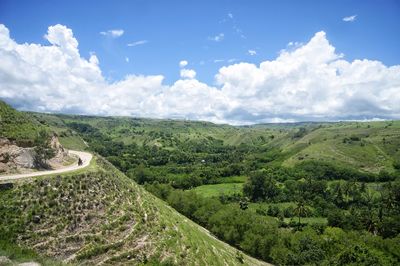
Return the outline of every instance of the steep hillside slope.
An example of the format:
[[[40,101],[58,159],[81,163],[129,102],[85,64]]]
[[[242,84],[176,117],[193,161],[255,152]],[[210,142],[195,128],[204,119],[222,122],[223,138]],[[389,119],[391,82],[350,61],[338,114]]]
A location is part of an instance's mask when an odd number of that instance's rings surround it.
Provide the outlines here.
[[[23,112],[19,112],[0,100],[0,175],[24,173],[33,171],[42,168],[51,168],[55,169],[74,162],[75,158],[69,156],[60,143],[58,137],[53,133],[49,127],[36,120],[31,114]]]
[[[155,263],[185,265],[237,265],[242,263],[246,265],[257,265],[262,263],[247,256],[209,235],[207,231],[170,208],[163,202],[142,189],[102,158],[97,157],[89,168],[76,173],[57,176],[43,177],[27,181],[14,183],[12,188],[3,188],[0,192],[0,236],[10,242],[14,242],[23,247],[29,247],[42,255],[73,263],[94,264],[130,264]]]
[[[377,173],[382,170],[390,171],[394,171],[394,165],[400,161],[400,121],[387,121],[385,122],[365,122],[361,123],[353,122],[328,124],[310,131],[299,139],[289,140],[282,144],[282,151],[291,155],[283,163],[284,166],[292,166],[297,164],[302,161],[311,160],[318,160],[351,167],[363,171]]]
[[[17,111],[2,101],[0,99],[0,137],[7,138],[11,140],[15,140],[19,145],[24,146],[31,146],[35,137],[40,130],[45,128],[29,114]]]

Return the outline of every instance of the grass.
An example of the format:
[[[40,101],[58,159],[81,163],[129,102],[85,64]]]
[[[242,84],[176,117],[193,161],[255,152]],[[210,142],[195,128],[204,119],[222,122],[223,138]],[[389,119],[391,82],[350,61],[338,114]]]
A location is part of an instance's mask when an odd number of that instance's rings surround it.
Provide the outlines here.
[[[224,183],[222,184],[203,185],[193,189],[195,192],[204,197],[217,197],[221,195],[227,195],[225,196],[237,194],[241,195],[242,193],[243,184],[241,183]]]
[[[250,203],[249,205],[249,209],[255,211],[260,208],[267,210],[270,207],[277,206],[280,210],[284,211],[283,210],[289,207],[296,207],[296,203],[292,202],[288,202],[272,203],[267,203],[263,202],[261,203]]]
[[[19,112],[0,100],[0,137],[4,137],[9,139],[14,140],[20,145],[25,146],[32,146],[34,140],[41,129],[46,130],[47,128],[43,126],[30,115],[25,113]]]
[[[87,146],[84,142],[79,136],[75,135],[73,136],[68,136],[62,137],[64,136],[59,137],[59,140],[60,142],[65,148],[73,150],[78,150],[82,151],[86,149],[87,147]]]
[[[349,167],[367,172],[377,173],[383,169],[390,172],[394,171],[393,162],[400,159],[399,141],[400,135],[400,121],[388,121],[386,122],[344,123],[334,123],[317,129],[310,132],[300,139],[285,142],[283,151],[289,153],[294,150],[298,150],[284,161],[283,165],[288,166],[292,166],[304,160],[321,160]],[[356,140],[350,140],[355,137]]]
[[[22,248],[30,247],[42,257],[51,257],[58,260],[74,256],[73,263],[82,264],[123,264],[170,263],[180,265],[236,265],[238,262],[236,258],[237,250],[209,235],[207,231],[177,212],[133,182],[102,158],[96,156],[89,167],[75,172],[61,175],[45,176],[33,179],[16,182],[13,188],[0,192],[0,216],[0,234],[8,246],[16,244]],[[245,265],[259,265],[263,263],[244,255]],[[1,250],[8,256],[19,257],[18,252],[13,253],[11,249]],[[34,216],[39,216],[41,221],[34,223]]]
[[[247,179],[247,177],[245,176],[231,176],[229,177],[222,177],[217,180],[218,181],[221,183],[245,183]]]
[[[327,218],[323,217],[301,217],[301,223],[312,225],[313,224],[320,224],[327,225],[328,223],[328,222]],[[293,217],[291,218],[284,218],[284,222],[288,224],[292,221],[296,222],[297,224],[298,220],[298,217]]]
[[[0,257],[4,256],[8,258],[11,262],[10,263],[0,264],[6,266],[10,266],[22,263],[31,262],[37,262],[44,266],[52,266],[65,265],[64,263],[57,261],[53,259],[44,257],[39,255],[31,249],[23,248],[17,245],[4,240],[0,238]]]

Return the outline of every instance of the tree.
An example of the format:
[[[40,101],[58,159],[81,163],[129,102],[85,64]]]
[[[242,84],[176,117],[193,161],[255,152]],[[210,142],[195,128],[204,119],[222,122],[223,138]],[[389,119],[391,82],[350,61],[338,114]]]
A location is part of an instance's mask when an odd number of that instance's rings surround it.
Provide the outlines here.
[[[241,210],[245,210],[248,209],[248,199],[249,198],[245,197],[241,199],[239,203],[240,207]]]
[[[343,212],[339,209],[332,209],[328,214],[328,218],[327,216],[328,221],[328,225],[334,227],[338,227],[343,228],[345,223],[345,216]]]
[[[47,168],[49,167],[47,161],[55,156],[55,152],[50,143],[50,138],[48,134],[45,130],[41,130],[38,134],[34,141],[34,163],[36,168]]]
[[[252,173],[243,188],[244,195],[248,197],[253,201],[268,199],[274,199],[278,194],[279,190],[277,186],[276,187],[276,182],[272,175],[274,175],[270,172],[265,172],[257,171],[259,172]]]
[[[303,217],[307,215],[308,211],[307,206],[306,208],[305,203],[303,199],[299,199],[296,206],[294,210],[294,212],[298,218],[298,225],[299,229],[301,224],[301,217]]]
[[[361,244],[354,244],[349,246],[340,253],[335,257],[333,265],[391,265],[390,259],[384,256],[381,252],[375,251],[364,245],[360,243]]]
[[[259,199],[264,199],[265,194],[264,187],[264,180],[265,180],[264,176],[262,172],[257,172],[252,174],[251,174],[248,180],[245,184],[243,188],[244,195],[248,196],[252,201],[255,201]]]
[[[137,183],[140,184],[151,183],[155,179],[152,175],[150,171],[148,169],[147,170],[143,164],[141,164],[135,168],[133,172],[131,171],[128,172],[129,176],[134,178]]]

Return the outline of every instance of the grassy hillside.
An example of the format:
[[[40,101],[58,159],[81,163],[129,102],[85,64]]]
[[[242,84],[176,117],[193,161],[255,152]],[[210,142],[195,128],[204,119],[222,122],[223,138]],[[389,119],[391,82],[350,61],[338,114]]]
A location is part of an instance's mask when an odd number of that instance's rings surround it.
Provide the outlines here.
[[[394,171],[394,164],[400,161],[400,121],[386,121],[388,122],[340,123],[328,124],[309,131],[299,139],[288,140],[282,146],[282,151],[291,155],[283,162],[283,166],[292,166],[297,164],[302,161],[315,160],[329,162],[339,165],[348,166],[363,171],[377,173],[382,170],[390,171]]]
[[[61,143],[69,147],[85,149],[86,146],[79,135],[91,133],[90,138],[97,134],[101,134],[113,141],[125,143],[124,145],[135,144],[140,146],[155,147],[166,151],[179,150],[188,143],[196,143],[203,146],[214,145],[218,142],[225,146],[245,146],[252,149],[252,155],[262,159],[275,165],[282,165],[291,167],[305,161],[317,160],[347,167],[366,172],[377,173],[382,170],[393,172],[395,163],[400,164],[400,121],[368,122],[307,123],[281,124],[265,124],[252,126],[238,127],[226,125],[218,125],[207,122],[184,121],[174,120],[141,119],[121,117],[100,117],[33,114],[40,122],[49,126],[61,136]],[[82,132],[82,125],[86,131]]]
[[[9,251],[17,244],[23,247],[31,247],[43,255],[78,264],[125,263],[141,264],[220,265],[255,264],[259,262],[243,255],[235,249],[215,239],[188,218],[206,227],[221,239],[257,258],[283,265],[343,265],[361,262],[367,265],[391,265],[398,260],[398,215],[399,139],[400,121],[274,124],[239,127],[201,122],[185,121],[39,114],[33,112],[35,119],[58,134],[63,144],[70,148],[91,150],[104,156],[108,161],[97,158],[97,162],[84,171],[59,177],[49,177],[18,184],[12,189],[0,193],[0,200],[5,203],[0,212],[7,222],[0,222],[0,233],[6,237]],[[332,230],[342,230],[337,244],[327,243]],[[135,181],[160,198],[156,198],[131,181]],[[167,203],[185,216],[180,215],[160,199]]]
[[[228,125],[219,125],[208,122],[189,121],[179,120],[166,120],[118,117],[70,116],[72,115],[53,115],[36,113],[32,113],[38,120],[50,126],[60,133],[63,132],[67,135],[74,134],[70,130],[77,132],[76,125],[86,125],[97,130],[101,133],[116,141],[121,141],[125,144],[132,144],[164,147],[169,149],[174,148],[181,142],[194,141],[203,141],[212,138],[222,141],[226,145],[239,145],[241,144],[264,145],[272,141],[271,135],[278,136],[286,134],[282,129],[271,129],[251,127],[236,127]]]
[[[242,259],[244,265],[256,265],[261,263],[239,252],[235,249],[209,235],[206,230],[195,224],[137,185],[103,159],[97,157],[88,169],[77,173],[46,177],[15,183],[12,189],[0,191],[0,235],[10,243],[16,243],[23,247],[29,247],[42,255],[73,263],[95,264],[102,263],[112,264],[126,263],[139,264],[143,263],[189,265],[238,265]]]
[[[45,129],[46,128],[37,121],[29,114],[17,111],[2,101],[0,99],[0,137],[4,137],[13,140],[17,141],[17,143],[23,146],[28,146],[32,145],[33,141],[41,129]]]

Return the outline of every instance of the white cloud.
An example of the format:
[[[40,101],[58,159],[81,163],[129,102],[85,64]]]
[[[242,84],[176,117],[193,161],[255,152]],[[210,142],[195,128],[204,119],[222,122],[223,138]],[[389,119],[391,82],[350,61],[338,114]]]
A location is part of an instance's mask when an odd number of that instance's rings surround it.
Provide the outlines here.
[[[185,78],[194,79],[196,76],[196,72],[194,70],[190,69],[182,69],[181,68],[180,73],[181,78]]]
[[[111,29],[113,30],[104,31],[100,32],[100,34],[108,37],[115,38],[121,37],[124,33],[124,30],[120,29]]]
[[[217,42],[221,42],[224,38],[225,37],[224,33],[219,33],[218,35],[210,37],[208,37],[209,40]]]
[[[89,62],[94,65],[98,65],[99,63],[99,61],[95,53],[93,52],[91,52],[90,55]]]
[[[225,61],[222,59],[216,59],[212,61],[215,63],[220,63]]]
[[[254,50],[248,50],[248,54],[252,56],[256,55],[258,53]]]
[[[130,47],[134,47],[140,45],[142,45],[148,43],[148,41],[146,40],[140,40],[132,43],[128,43],[127,46]]]
[[[295,47],[295,48],[300,46],[304,44],[300,42],[289,42],[287,45],[287,46],[292,48]]]
[[[234,17],[232,13],[228,13],[228,17],[231,19],[233,19],[233,17]]]
[[[125,57],[125,60],[128,64],[130,61],[129,57]]]
[[[179,66],[182,68],[188,65],[188,61],[184,60],[182,60],[179,62]]]
[[[353,16],[348,16],[343,18],[342,20],[346,22],[352,22],[356,20],[357,16],[358,15],[351,15]]]
[[[9,31],[4,25],[0,24],[0,93],[0,98],[8,99],[13,104],[22,108],[39,111],[62,111],[75,110],[75,112],[81,112],[95,104],[96,101],[87,103],[92,94],[96,95],[98,90],[102,90],[105,82],[98,64],[98,60],[95,54],[91,54],[90,59],[86,60],[79,55],[78,44],[71,30],[61,25],[50,26],[45,37],[51,45],[42,46],[38,44],[18,44],[9,37]]]
[[[196,79],[196,72],[191,69],[180,68],[181,78],[171,85],[165,85],[163,76],[129,75],[117,82],[109,82],[102,75],[98,59],[93,52],[87,60],[79,54],[78,43],[71,30],[61,25],[50,26],[45,36],[50,45],[28,44],[19,44],[10,38],[8,29],[0,23],[0,97],[19,109],[38,111],[106,115],[121,115],[164,118],[183,118],[203,120],[221,123],[246,124],[262,122],[319,120],[370,119],[400,119],[400,65],[386,66],[379,61],[363,60],[346,61],[328,41],[324,32],[317,32],[307,43],[282,51],[276,59],[262,62],[258,65],[242,62],[220,68],[216,76],[216,87],[208,85]]]

